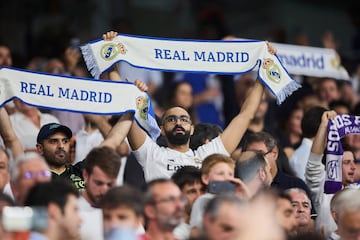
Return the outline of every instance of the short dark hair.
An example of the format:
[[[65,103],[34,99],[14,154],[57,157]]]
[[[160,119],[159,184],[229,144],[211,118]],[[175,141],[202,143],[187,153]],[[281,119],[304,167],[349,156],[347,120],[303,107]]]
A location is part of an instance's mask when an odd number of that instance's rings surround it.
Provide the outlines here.
[[[92,174],[93,168],[96,166],[100,168],[106,175],[112,178],[116,178],[120,169],[121,159],[120,155],[113,149],[109,147],[105,146],[101,146],[103,147],[97,147],[92,149],[88,154],[85,159],[84,164],[84,168],[89,175]]]
[[[266,132],[262,131],[263,132],[255,132],[248,134],[248,135],[245,140],[244,146],[244,150],[247,150],[248,146],[249,145],[256,142],[263,142],[267,148],[268,151],[270,151],[277,147],[277,142],[275,138],[270,134]]]
[[[123,185],[125,186],[115,187],[109,190],[102,198],[100,202],[100,207],[103,209],[114,209],[118,207],[123,206],[127,207],[133,210],[137,216],[141,216],[143,215],[143,211],[144,201],[143,193],[137,189],[131,187],[127,185]]]
[[[25,200],[24,205],[28,206],[47,207],[49,203],[54,203],[59,206],[62,211],[64,211],[64,208],[68,200],[68,196],[71,195],[78,197],[79,193],[70,182],[63,179],[57,179],[50,182],[38,183],[31,188]]]
[[[155,199],[154,198],[154,194],[153,190],[154,186],[158,184],[171,183],[176,184],[173,181],[173,180],[165,178],[156,178],[158,179],[154,179],[148,182],[145,188],[145,202],[146,204],[151,203],[153,203]]]
[[[264,154],[260,151],[250,151],[255,153],[254,154],[254,155],[249,158],[250,159],[236,161],[235,168],[235,177],[240,179],[246,183],[253,179],[256,176],[260,169],[264,169],[265,168],[267,163],[264,157]]]
[[[206,140],[211,140],[217,137],[223,131],[220,126],[216,125],[217,124],[203,123],[199,123],[195,125],[194,132],[190,139],[190,148],[194,150],[195,150],[200,146],[204,144]]]
[[[174,182],[182,190],[185,185],[188,184],[193,184],[198,181],[199,182],[201,183],[201,170],[198,168],[194,166],[184,166],[176,171],[172,176],[171,178]]]
[[[315,136],[320,125],[321,121],[322,114],[328,109],[325,108],[320,106],[316,106],[311,108],[304,112],[304,115],[301,122],[302,135],[307,138],[311,138]]]
[[[218,218],[219,210],[222,205],[222,204],[227,203],[235,205],[240,207],[243,206],[247,203],[245,200],[240,198],[233,193],[225,193],[217,195],[209,201],[206,205],[204,210],[204,214],[208,214],[209,217],[211,221],[213,221]]]

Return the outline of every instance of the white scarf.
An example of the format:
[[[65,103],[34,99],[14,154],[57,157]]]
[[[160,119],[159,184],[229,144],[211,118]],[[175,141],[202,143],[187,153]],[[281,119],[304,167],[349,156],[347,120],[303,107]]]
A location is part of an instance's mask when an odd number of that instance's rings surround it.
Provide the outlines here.
[[[150,99],[146,93],[139,90],[136,86],[131,83],[88,79],[74,77],[32,72],[29,71],[4,67],[0,69],[0,106],[13,99],[17,98],[30,105],[37,107],[41,107],[58,110],[62,110],[83,113],[109,115],[118,114],[131,111],[135,113],[135,119],[144,130],[154,139],[161,133],[156,122]]]
[[[245,73],[259,66],[258,74],[259,78],[268,89],[276,96],[279,105],[287,96],[300,87],[300,84],[291,78],[278,59],[276,55],[269,54],[265,41],[209,41],[201,40],[163,39],[146,37],[122,35],[118,35],[113,41],[96,40],[88,43],[81,47],[82,52],[86,63],[89,70],[95,78],[99,78],[100,74],[108,70],[116,63],[120,61],[125,61],[136,67],[163,71],[192,72],[231,74]]]
[[[313,47],[274,43],[273,45],[277,50],[277,55],[281,62],[288,71],[289,73],[293,74],[309,76],[320,77],[327,77],[334,78],[342,80],[349,80],[350,78],[345,68],[341,65],[341,61],[339,56],[334,49],[330,49]]]

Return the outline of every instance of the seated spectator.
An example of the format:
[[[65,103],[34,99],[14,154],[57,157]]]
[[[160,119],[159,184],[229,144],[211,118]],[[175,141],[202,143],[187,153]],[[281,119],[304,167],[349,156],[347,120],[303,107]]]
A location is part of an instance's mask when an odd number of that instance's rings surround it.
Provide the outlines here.
[[[30,188],[38,183],[43,182],[49,182],[51,179],[51,172],[49,167],[45,160],[39,155],[35,153],[31,152],[32,153],[26,153],[17,159],[11,167],[10,172],[10,184],[12,193],[15,201],[18,206],[23,206],[26,197]]]
[[[109,190],[102,198],[99,204],[102,210],[103,215],[103,219],[104,239],[113,239],[119,234],[127,233],[133,236],[139,232],[139,228],[143,230],[144,219],[143,216],[143,210],[144,200],[143,193],[137,189],[126,186],[119,187],[115,187]]]
[[[230,181],[234,183],[234,185],[241,184],[239,179],[234,179],[234,168],[235,164],[233,159],[224,155],[220,154],[212,154],[205,158],[202,164],[201,171],[201,178],[203,183],[208,186],[211,181]],[[191,237],[200,236],[202,229],[202,223],[204,210],[206,205],[217,193],[211,193],[208,188],[208,192],[198,198],[194,203],[192,209],[190,218],[191,232]]]
[[[332,78],[320,78],[316,83],[315,90],[316,94],[320,101],[324,102],[327,105],[327,107],[330,102],[341,99],[340,98],[340,93],[338,88],[338,84],[336,80]]]
[[[84,162],[80,162],[74,165],[68,163],[69,161],[70,144],[70,140],[72,136],[72,132],[67,126],[61,125],[57,123],[50,123],[42,126],[38,134],[36,148],[37,146],[37,152],[44,157],[51,170],[52,176],[54,179],[61,178],[65,178],[71,180],[76,188],[80,189],[84,188],[84,183],[82,175],[83,163]]]
[[[315,227],[314,222],[311,218],[311,207],[312,209],[310,197],[306,194],[306,192],[301,189],[297,188],[290,188],[285,191],[291,198],[291,202],[295,212],[295,215],[297,223],[296,226],[296,230],[297,234],[302,234],[315,231]]]
[[[297,235],[296,234],[296,226],[297,224],[295,216],[295,211],[292,206],[291,199],[289,195],[282,191],[280,191],[276,196],[276,205],[275,218],[278,223],[283,229],[285,233],[288,237]]]
[[[270,166],[268,162],[264,157],[263,153],[259,151],[246,151],[242,152],[239,158],[236,162],[235,169],[235,177],[240,179],[247,187],[249,191],[249,198],[253,197],[257,193],[270,185],[272,181],[272,176],[270,170]]]
[[[309,188],[305,183],[305,182],[298,178],[288,175],[283,172],[279,171],[277,163],[279,155],[279,149],[276,141],[274,137],[268,133],[264,132],[259,132],[257,133],[249,134],[245,142],[244,146],[244,150],[249,151],[254,150],[258,151],[262,151],[271,168],[270,171],[272,175],[273,180],[270,187],[276,188],[280,190],[284,190],[295,187],[300,188],[307,192],[310,197],[310,192]],[[315,214],[315,210],[311,213]]]
[[[206,206],[204,211],[203,230],[203,235],[209,240],[236,239],[240,236],[243,230],[243,224],[247,221],[247,217],[244,213],[247,209],[248,205],[246,201],[237,197],[234,193],[229,193],[227,194],[221,194],[213,198],[209,202]]]
[[[190,223],[190,218],[192,207],[194,203],[198,198],[204,194],[205,190],[205,186],[201,180],[201,171],[197,168],[193,166],[184,166],[175,172],[173,176],[172,175],[172,180],[178,185],[184,196],[187,200],[185,207],[185,214],[184,221],[174,229],[174,234],[177,240],[184,240],[189,238],[190,234],[191,227],[189,223]]]
[[[44,183],[39,183],[32,187],[28,194],[24,203],[26,206],[35,207],[42,207],[46,209],[48,220],[47,228],[41,229],[37,228],[31,231],[30,239],[46,239],[61,240],[65,239],[70,240],[76,240],[80,238],[79,229],[81,219],[78,214],[78,204],[77,199],[79,195],[78,191],[68,182],[64,180],[55,181]]]
[[[343,189],[335,194],[331,202],[331,213],[333,218],[337,225],[337,230],[332,232],[329,239],[339,239],[343,240],[358,239],[360,238],[360,202],[357,200],[360,199],[360,189]]]
[[[146,231],[144,235],[141,235],[141,239],[147,240],[154,239],[174,239],[173,231],[181,222],[184,216],[185,199],[182,194],[179,188],[172,180],[166,179],[157,179],[148,183],[146,192],[145,193],[145,199],[144,214],[146,222]]]
[[[120,157],[113,148],[105,146],[92,149],[86,157],[84,163],[83,175],[85,186],[84,190],[80,192],[79,205],[79,211],[80,215],[84,220],[81,226],[80,232],[83,239],[91,240],[92,239],[96,240],[102,237],[103,233],[101,228],[102,222],[100,206],[100,202],[104,195],[112,188],[116,186],[116,181],[120,166]]]

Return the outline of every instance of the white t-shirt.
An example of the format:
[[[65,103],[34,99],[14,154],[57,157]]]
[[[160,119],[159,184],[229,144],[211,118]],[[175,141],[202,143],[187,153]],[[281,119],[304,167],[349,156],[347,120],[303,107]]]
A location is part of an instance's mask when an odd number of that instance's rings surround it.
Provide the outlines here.
[[[101,133],[98,129],[90,133],[86,131],[85,131],[83,127],[81,130],[76,133],[76,141],[75,154],[75,158],[73,164],[75,164],[83,160],[84,160],[87,155],[94,147],[98,147],[100,144],[104,139]]]
[[[177,240],[186,240],[190,238],[190,233],[191,229],[190,224],[185,223],[183,220],[178,226],[174,229],[173,234]]]
[[[79,210],[79,214],[82,220],[80,231],[81,239],[92,240],[102,240],[103,238],[103,230],[102,211],[100,208],[96,208],[92,207],[80,194],[78,201]]]
[[[215,197],[215,195],[210,193],[205,193],[207,194],[202,195],[197,199],[195,201],[192,208],[190,219],[190,224],[191,228],[195,227],[199,230],[202,230],[203,219],[206,205],[207,205],[209,201]]]
[[[33,122],[23,114],[19,112],[15,112],[14,114],[10,115],[10,119],[12,126],[24,149],[25,150],[32,150],[36,149],[36,142],[37,136],[40,129],[36,126],[35,126]],[[39,110],[40,122],[40,127],[46,124],[51,123],[59,123],[58,119],[52,115],[51,114],[41,113]]]
[[[142,146],[134,152],[135,157],[139,163],[143,168],[144,172],[144,177],[147,182],[157,178],[169,178],[180,168],[184,166],[190,166],[201,167],[202,160],[208,156],[214,153],[218,153],[223,154],[229,156],[229,154],[226,150],[221,140],[220,135],[207,144],[202,145],[198,149],[194,151],[190,149],[186,153],[181,152],[165,147],[161,147],[154,142],[150,137],[146,136],[146,140]]]

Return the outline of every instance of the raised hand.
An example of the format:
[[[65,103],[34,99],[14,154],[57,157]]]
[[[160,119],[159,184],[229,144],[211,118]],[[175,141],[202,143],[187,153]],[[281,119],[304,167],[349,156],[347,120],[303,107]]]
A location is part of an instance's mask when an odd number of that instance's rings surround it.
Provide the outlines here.
[[[138,79],[136,81],[135,79],[134,85],[138,87],[138,89],[144,92],[148,91],[148,86],[142,81]]]
[[[267,41],[265,41],[268,48],[268,52],[273,55],[276,54],[277,50],[276,49],[273,45],[269,44],[271,43]]]
[[[102,35],[104,41],[110,41],[114,39],[117,35],[118,33],[114,31],[109,31]]]

